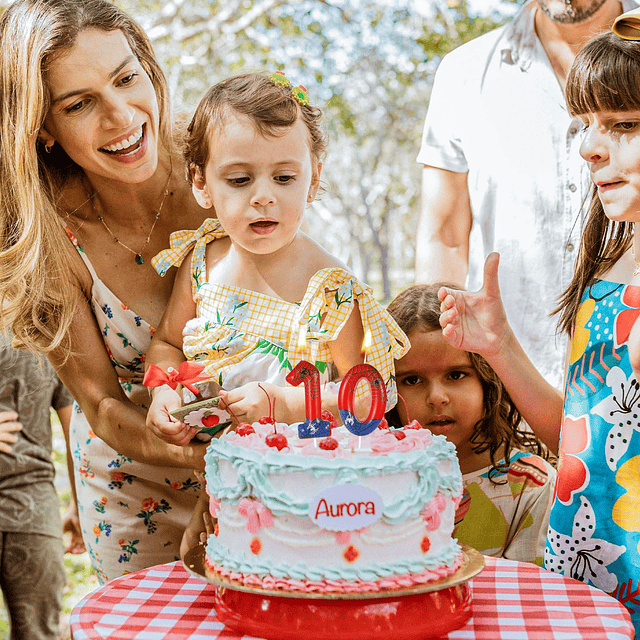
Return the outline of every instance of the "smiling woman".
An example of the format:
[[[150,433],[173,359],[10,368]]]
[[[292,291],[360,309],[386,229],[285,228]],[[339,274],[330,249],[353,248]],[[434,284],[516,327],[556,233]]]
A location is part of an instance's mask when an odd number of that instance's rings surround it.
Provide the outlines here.
[[[16,0],[6,9],[0,22],[0,185],[0,296],[3,306],[2,323],[11,329],[17,345],[46,353],[77,402],[70,429],[83,534],[94,566],[102,580],[178,557],[182,534],[201,487],[191,470],[203,467],[203,444],[176,448],[157,439],[144,425],[148,396],[142,384],[146,350],[170,295],[172,278],[161,280],[151,268],[150,258],[168,245],[169,234],[178,229],[199,227],[203,217],[179,168],[182,162],[173,146],[167,86],[147,37],[134,21],[109,0]]]

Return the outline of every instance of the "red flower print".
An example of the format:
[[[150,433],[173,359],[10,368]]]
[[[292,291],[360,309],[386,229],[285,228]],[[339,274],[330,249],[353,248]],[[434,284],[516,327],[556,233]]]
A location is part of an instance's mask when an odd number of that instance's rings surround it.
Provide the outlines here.
[[[614,336],[615,334],[615,345],[619,346],[627,341],[631,330],[636,320],[640,315],[640,286],[635,286],[628,285],[624,289],[621,300],[626,306],[632,308],[622,310],[616,318]]]
[[[111,477],[112,481],[117,482],[123,482],[124,480],[124,476],[123,472],[115,471],[111,473]]]
[[[421,542],[420,547],[423,553],[427,553],[429,551],[430,547],[431,546],[429,537],[425,535],[422,539]]]
[[[572,503],[574,494],[584,489],[588,483],[589,479],[587,468],[583,461],[575,455],[582,452],[587,448],[589,440],[589,427],[586,415],[576,419],[566,415],[562,428],[562,439],[560,449],[560,455],[555,490],[557,498],[562,504],[568,505]]]
[[[159,505],[153,498],[147,498],[142,501],[141,505],[141,509],[144,511],[154,512],[158,509]]]
[[[257,538],[253,538],[250,544],[250,548],[251,552],[255,555],[257,555],[261,552],[262,546],[261,541]]]
[[[350,544],[344,552],[343,556],[347,562],[352,563],[358,558],[360,554],[356,547]]]

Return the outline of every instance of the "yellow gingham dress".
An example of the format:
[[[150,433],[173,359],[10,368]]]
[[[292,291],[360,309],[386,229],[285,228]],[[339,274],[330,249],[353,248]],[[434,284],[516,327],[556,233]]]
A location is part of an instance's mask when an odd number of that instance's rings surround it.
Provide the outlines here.
[[[171,266],[179,266],[190,250],[194,249],[191,264],[193,297],[197,307],[196,318],[188,322],[183,332],[183,350],[187,359],[206,362],[205,372],[228,391],[250,381],[266,381],[285,386],[285,376],[301,359],[314,363],[326,381],[327,365],[332,361],[328,343],[336,339],[358,300],[365,334],[366,361],[377,369],[385,382],[387,390],[387,411],[397,402],[394,362],[409,350],[409,340],[385,309],[375,300],[371,288],[359,282],[352,274],[341,268],[325,268],[313,274],[301,303],[293,303],[250,290],[206,281],[205,249],[207,244],[226,235],[218,220],[208,219],[195,231],[181,231],[172,233],[170,247],[157,255],[152,262],[159,274],[163,276]]]

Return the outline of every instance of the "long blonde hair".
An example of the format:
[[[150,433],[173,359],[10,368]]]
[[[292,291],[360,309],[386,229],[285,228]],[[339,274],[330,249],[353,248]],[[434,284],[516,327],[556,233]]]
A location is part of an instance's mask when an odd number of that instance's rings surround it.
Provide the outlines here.
[[[11,328],[15,346],[45,353],[61,347],[69,354],[69,330],[78,302],[78,291],[71,277],[72,264],[56,201],[62,189],[73,176],[81,175],[83,169],[75,164],[57,143],[48,154],[37,136],[50,107],[50,94],[46,80],[48,65],[73,46],[80,32],[88,28],[110,31],[120,30],[153,83],[160,111],[160,136],[162,143],[171,149],[170,108],[167,83],[154,55],[151,44],[141,27],[109,0],[17,0],[5,10],[0,20],[0,326]]]

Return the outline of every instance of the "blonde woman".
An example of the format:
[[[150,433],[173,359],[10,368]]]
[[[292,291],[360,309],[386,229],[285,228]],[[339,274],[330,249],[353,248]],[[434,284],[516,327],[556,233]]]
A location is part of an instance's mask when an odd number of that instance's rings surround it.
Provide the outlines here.
[[[203,445],[178,447],[166,444],[144,427],[149,397],[141,384],[145,356],[154,327],[159,322],[172,288],[172,277],[159,278],[151,266],[151,257],[167,246],[171,231],[199,227],[202,215],[183,176],[181,162],[172,144],[167,86],[146,35],[136,23],[109,0],[17,0],[6,9],[0,22],[0,289],[4,323],[11,327],[17,346],[45,353],[78,403],[70,427],[83,535],[100,580],[178,558],[182,535],[201,488],[192,470],[203,467]]]

